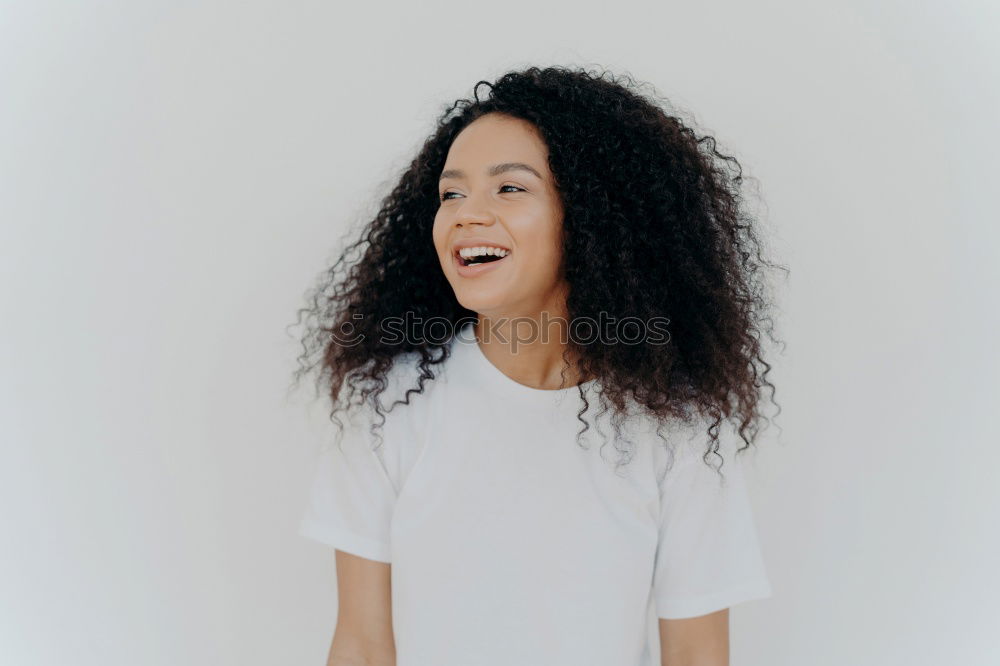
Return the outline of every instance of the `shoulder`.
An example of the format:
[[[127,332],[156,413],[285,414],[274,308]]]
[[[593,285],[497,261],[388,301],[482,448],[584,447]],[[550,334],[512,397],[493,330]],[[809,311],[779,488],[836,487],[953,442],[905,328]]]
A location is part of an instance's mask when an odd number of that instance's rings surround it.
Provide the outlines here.
[[[373,376],[369,365],[362,369],[355,369],[342,379],[338,406],[343,408],[351,414],[371,412],[377,403],[381,409],[386,410],[397,400],[405,400],[408,391],[419,387],[422,372],[420,366],[422,357],[418,351],[401,352],[391,359],[388,369],[377,377]],[[362,387],[367,395],[365,400],[361,399]],[[432,383],[428,381],[424,384],[428,386]]]
[[[359,389],[352,389],[341,402],[343,419],[353,431],[361,430],[363,437],[390,441],[411,441],[425,425],[431,410],[431,402],[442,371],[442,364],[426,363],[427,371],[421,367],[423,357],[419,351],[402,352],[393,358],[391,365],[378,382],[369,378],[356,382],[356,386],[364,386],[366,391],[373,389],[362,401]]]
[[[655,455],[659,463],[661,494],[690,495],[700,492],[715,497],[724,495],[739,496],[744,490],[747,468],[754,466],[756,447],[746,447],[737,429],[730,421],[724,420],[716,426],[712,418],[697,417],[689,420],[677,420],[666,427],[667,445],[656,447],[660,450]],[[717,442],[713,442],[712,433],[717,434]]]
[[[712,419],[693,413],[660,421],[644,411],[633,415],[632,424],[655,470],[661,493],[669,487],[689,482],[694,478],[709,485],[724,485],[729,474],[740,475],[742,458],[751,451],[736,452],[742,442],[732,424],[724,420],[714,428]],[[718,434],[717,448],[712,444],[712,432]],[[717,472],[717,468],[721,469],[721,475]]]
[[[353,396],[338,416],[345,427],[333,438],[337,445],[353,449],[356,455],[367,460],[369,455],[379,464],[397,493],[402,486],[425,444],[431,409],[431,397],[434,391],[435,379],[425,379],[422,393],[418,392],[422,373],[420,367],[421,356],[419,352],[408,352],[397,355],[385,375],[380,390],[375,391],[362,401]],[[366,387],[372,387],[371,381],[364,381]],[[432,365],[436,377],[438,366]]]
[[[391,366],[386,375],[384,389],[379,395],[380,406],[387,411],[405,407],[410,411],[424,409],[430,397],[435,393],[435,389],[444,379],[445,363],[424,363],[421,353],[417,351],[401,352],[394,358]],[[404,404],[396,405],[397,401]]]

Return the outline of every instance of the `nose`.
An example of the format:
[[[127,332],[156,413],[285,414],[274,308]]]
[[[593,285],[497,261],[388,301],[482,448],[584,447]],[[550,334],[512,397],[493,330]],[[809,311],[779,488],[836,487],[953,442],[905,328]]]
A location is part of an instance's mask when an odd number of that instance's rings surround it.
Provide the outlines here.
[[[456,213],[454,222],[455,226],[465,226],[480,225],[489,226],[493,224],[496,220],[494,213],[486,206],[481,205],[475,196],[469,196],[465,200]]]
[[[492,215],[484,214],[478,215],[461,215],[456,218],[454,226],[458,228],[466,227],[481,226],[489,227],[493,224],[495,220]]]

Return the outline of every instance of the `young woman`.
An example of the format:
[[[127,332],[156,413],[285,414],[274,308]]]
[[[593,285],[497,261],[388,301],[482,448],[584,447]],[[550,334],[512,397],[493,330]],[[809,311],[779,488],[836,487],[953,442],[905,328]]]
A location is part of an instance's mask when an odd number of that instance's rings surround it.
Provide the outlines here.
[[[748,449],[758,432],[760,391],[767,382],[760,333],[771,335],[760,241],[740,202],[740,166],[628,83],[603,75],[553,66],[508,73],[493,83],[487,99],[460,100],[450,107],[371,221],[311,294],[299,376],[318,367],[318,382],[330,396],[340,436],[323,452],[300,533],[335,547],[340,610],[328,663],[412,666],[635,666],[728,664],[728,607],[772,594],[736,453]],[[744,443],[737,451],[719,431],[728,420]]]

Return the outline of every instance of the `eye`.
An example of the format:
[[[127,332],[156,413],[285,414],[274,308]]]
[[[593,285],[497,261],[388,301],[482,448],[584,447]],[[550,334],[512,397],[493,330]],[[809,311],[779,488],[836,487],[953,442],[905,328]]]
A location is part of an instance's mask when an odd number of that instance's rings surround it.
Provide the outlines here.
[[[507,184],[500,187],[501,191],[505,188],[512,188],[517,191],[527,191],[517,186]],[[458,194],[454,192],[447,191],[440,195],[440,200],[443,201],[449,200],[449,194]]]

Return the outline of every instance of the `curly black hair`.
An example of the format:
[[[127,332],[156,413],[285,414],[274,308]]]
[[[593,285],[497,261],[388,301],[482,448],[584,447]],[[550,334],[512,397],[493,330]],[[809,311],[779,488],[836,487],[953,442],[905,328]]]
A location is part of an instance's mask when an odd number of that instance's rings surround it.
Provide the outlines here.
[[[674,419],[687,423],[709,423],[705,461],[719,450],[718,430],[724,419],[734,419],[745,451],[759,434],[761,388],[768,385],[774,402],[775,386],[766,378],[771,367],[763,358],[761,337],[764,332],[776,343],[768,287],[763,268],[783,268],[763,258],[761,240],[742,194],[743,174],[739,161],[718,151],[715,138],[699,135],[668,110],[672,107],[656,94],[643,95],[633,77],[555,66],[506,73],[493,82],[480,81],[473,87],[473,99],[458,99],[438,117],[436,128],[381,202],[381,209],[307,295],[309,306],[297,312],[308,321],[294,383],[318,366],[317,383],[332,401],[331,419],[348,406],[341,389],[364,401],[384,391],[395,357],[409,352],[418,359],[418,381],[396,404],[409,404],[410,393],[420,393],[449,354],[448,342],[408,336],[403,343],[383,341],[383,321],[410,312],[419,319],[440,318],[456,323],[477,315],[460,304],[442,271],[432,240],[432,227],[439,204],[438,181],[453,139],[475,119],[494,112],[533,123],[548,147],[549,163],[563,206],[563,274],[568,284],[568,318],[610,316],[669,319],[668,344],[569,344],[584,376],[599,378],[602,415],[612,408],[616,433],[631,405],[639,405],[662,426]],[[353,328],[363,340],[346,346],[333,340],[337,333]],[[580,436],[590,426],[583,417],[590,405],[581,387]],[[384,415],[377,399],[371,402],[384,424]],[[479,86],[486,84],[490,95],[480,100]]]

